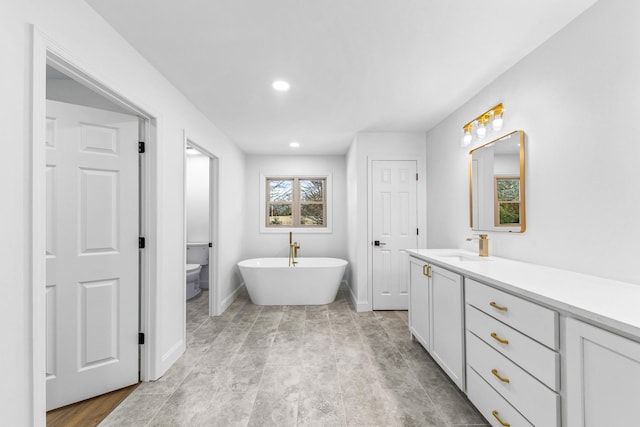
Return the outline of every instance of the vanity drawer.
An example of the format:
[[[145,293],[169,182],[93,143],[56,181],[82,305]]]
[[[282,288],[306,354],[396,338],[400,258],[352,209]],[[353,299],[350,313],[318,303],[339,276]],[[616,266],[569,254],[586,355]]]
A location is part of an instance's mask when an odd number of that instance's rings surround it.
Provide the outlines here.
[[[493,427],[501,427],[504,425],[498,419],[512,427],[532,427],[533,425],[529,422],[498,393],[479,376],[471,367],[467,366],[467,394],[469,399],[489,422]]]
[[[553,390],[558,391],[560,387],[559,376],[559,354],[535,341],[523,334],[487,315],[474,307],[466,304],[466,329],[474,334],[490,346],[524,369]],[[502,343],[498,340],[507,341],[509,343]],[[467,357],[471,356],[467,348]]]
[[[559,350],[558,313],[533,303],[470,279],[465,280],[466,301],[480,310],[529,336],[552,349]]]
[[[559,426],[560,398],[558,394],[551,390],[535,378],[481,340],[472,333],[467,332],[467,364],[521,413],[536,426]]]

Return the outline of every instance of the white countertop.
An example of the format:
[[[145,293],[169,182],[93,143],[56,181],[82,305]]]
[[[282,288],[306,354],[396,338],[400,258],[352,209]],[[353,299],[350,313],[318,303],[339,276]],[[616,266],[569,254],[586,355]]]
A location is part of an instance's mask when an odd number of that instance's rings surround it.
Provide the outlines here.
[[[449,269],[470,278],[480,281],[555,309],[568,317],[575,317],[606,328],[640,341],[640,285],[633,284],[522,262],[491,256],[478,261],[478,253],[456,249],[410,249],[409,254],[424,261]],[[460,255],[463,259],[459,259],[454,255]]]

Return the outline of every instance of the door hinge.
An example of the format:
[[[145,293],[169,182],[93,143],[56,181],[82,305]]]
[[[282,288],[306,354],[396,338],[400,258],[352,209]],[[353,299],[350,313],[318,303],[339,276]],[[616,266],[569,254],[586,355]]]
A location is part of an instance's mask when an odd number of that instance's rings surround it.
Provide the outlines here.
[[[418,173],[416,173],[416,181],[418,181]]]
[[[416,235],[419,235],[419,230],[417,227],[416,231]]]
[[[138,144],[138,150],[139,154],[141,154],[145,153],[145,142],[143,141],[139,141]]]
[[[211,242],[210,241],[208,245],[210,249],[211,248],[213,247],[213,243]]]
[[[141,332],[138,335],[138,344],[141,345],[145,344],[145,334]]]
[[[139,249],[142,249],[146,247],[146,239],[143,237],[139,237]]]

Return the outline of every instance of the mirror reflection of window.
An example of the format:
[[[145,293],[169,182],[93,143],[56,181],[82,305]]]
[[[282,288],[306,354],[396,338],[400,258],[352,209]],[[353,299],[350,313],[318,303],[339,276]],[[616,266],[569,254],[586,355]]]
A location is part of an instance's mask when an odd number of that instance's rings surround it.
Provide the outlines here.
[[[494,226],[506,226],[520,225],[520,179],[518,176],[504,177],[495,176],[494,208]]]

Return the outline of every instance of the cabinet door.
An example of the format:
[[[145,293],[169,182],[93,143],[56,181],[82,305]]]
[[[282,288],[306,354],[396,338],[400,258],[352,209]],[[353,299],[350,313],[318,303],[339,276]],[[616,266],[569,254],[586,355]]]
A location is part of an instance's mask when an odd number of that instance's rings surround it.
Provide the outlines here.
[[[566,323],[567,425],[571,427],[578,426],[628,426],[637,425],[640,418],[640,344],[617,335],[573,319],[567,319]]]
[[[464,364],[463,293],[462,276],[439,267],[431,266],[431,289],[431,334],[430,351],[432,356],[458,386],[464,390]]]
[[[429,295],[428,278],[425,273],[427,273],[426,263],[420,260],[410,257],[409,298],[409,324],[411,333],[428,351],[430,348],[429,342],[430,332]]]

